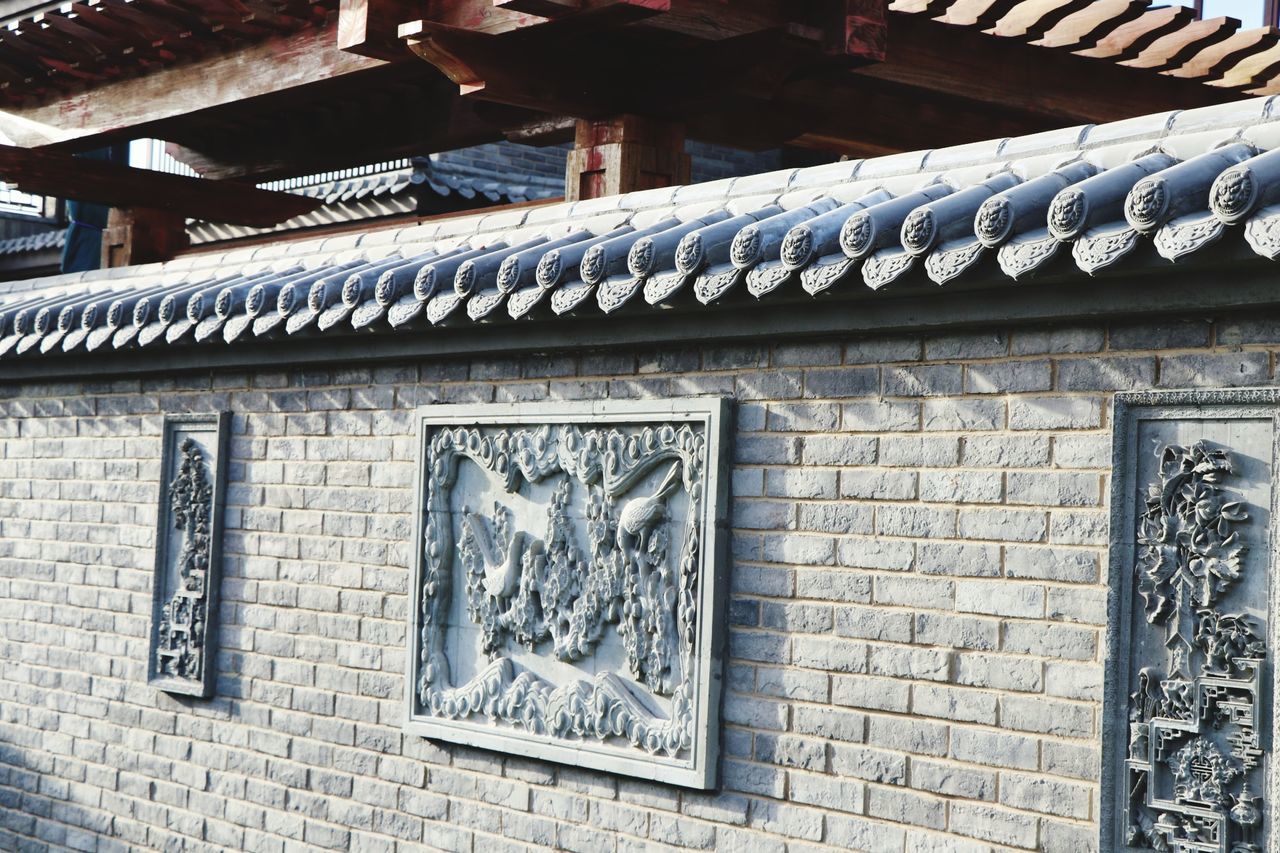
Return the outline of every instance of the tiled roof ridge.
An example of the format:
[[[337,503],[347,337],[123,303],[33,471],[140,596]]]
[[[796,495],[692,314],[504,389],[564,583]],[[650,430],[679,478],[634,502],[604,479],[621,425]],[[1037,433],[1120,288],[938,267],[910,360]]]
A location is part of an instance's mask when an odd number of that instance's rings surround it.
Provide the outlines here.
[[[1025,136],[625,194],[613,197],[475,213],[410,226],[186,256],[164,264],[45,278],[14,286],[0,301],[0,358],[44,352],[201,341],[367,328],[387,332],[439,324],[655,306],[680,301],[713,304],[735,289],[760,299],[786,287],[816,295],[837,286],[881,289],[914,275],[944,284],[985,266],[1015,280],[1071,263],[1089,275],[1144,253],[1174,261],[1213,243],[1241,222],[1244,240],[1262,258],[1280,257],[1280,129],[1274,96],[1188,111],[1164,113]],[[53,308],[85,334],[50,331]],[[135,310],[135,330],[130,332],[121,312]],[[42,333],[33,323],[41,310],[47,316]],[[171,304],[162,319],[157,301]]]

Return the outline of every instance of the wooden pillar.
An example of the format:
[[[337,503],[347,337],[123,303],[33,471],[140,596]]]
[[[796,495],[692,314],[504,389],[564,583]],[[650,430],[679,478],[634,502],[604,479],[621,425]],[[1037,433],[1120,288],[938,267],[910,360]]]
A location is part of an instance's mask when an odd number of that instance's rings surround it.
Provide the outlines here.
[[[689,183],[690,159],[684,150],[684,129],[682,124],[654,120],[632,115],[624,115],[602,120],[577,120],[575,147],[568,155],[565,198],[570,201],[601,197],[639,190]]]
[[[186,217],[178,213],[150,208],[111,208],[102,240],[102,267],[117,267],[170,260],[190,245],[186,228]]]

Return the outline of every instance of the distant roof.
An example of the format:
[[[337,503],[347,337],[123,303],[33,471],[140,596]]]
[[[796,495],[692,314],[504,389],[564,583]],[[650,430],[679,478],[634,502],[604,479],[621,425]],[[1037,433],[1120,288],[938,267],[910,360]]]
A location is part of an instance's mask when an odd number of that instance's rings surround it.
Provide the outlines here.
[[[708,306],[766,299],[808,305],[808,296],[839,293],[869,307],[904,288],[923,304],[940,292],[936,285],[994,287],[1041,276],[1077,278],[1189,263],[1215,244],[1238,246],[1258,263],[1280,255],[1280,99],[1260,98],[1214,107],[959,146],[582,201],[472,214],[401,228],[190,255],[165,264],[11,283],[0,305],[0,360],[68,358],[89,351],[124,351],[281,341],[318,335],[335,340],[361,332],[431,335],[431,328],[568,316],[607,329],[613,315],[634,315],[672,305],[696,313]],[[512,338],[513,332],[476,326],[493,338]]]
[[[314,182],[288,188],[292,192],[325,200],[324,206],[308,214],[290,219],[270,228],[256,228],[195,221],[188,228],[193,245],[385,217],[459,211],[488,206],[554,198],[563,192],[563,168],[551,172],[542,159],[527,154],[538,149],[503,143],[412,158],[385,169],[353,177],[325,181],[321,175]],[[426,196],[439,200],[433,204]]]

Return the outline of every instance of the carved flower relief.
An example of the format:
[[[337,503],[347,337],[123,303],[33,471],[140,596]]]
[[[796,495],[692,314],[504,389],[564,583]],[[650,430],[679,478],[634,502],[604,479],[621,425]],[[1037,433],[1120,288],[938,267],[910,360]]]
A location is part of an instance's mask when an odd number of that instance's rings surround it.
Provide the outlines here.
[[[1220,217],[1229,222],[1235,222],[1250,212],[1257,197],[1257,185],[1252,172],[1248,167],[1238,166],[1221,173],[1212,185],[1210,196],[1210,206]]]
[[[582,280],[590,284],[597,284],[603,276],[605,268],[606,255],[604,247],[600,245],[596,245],[589,248],[582,259],[579,272]]]
[[[1154,178],[1146,178],[1139,182],[1130,190],[1125,203],[1125,211],[1130,223],[1139,228],[1150,228],[1158,226],[1168,207],[1167,187],[1164,179]]]
[[[465,297],[470,295],[474,289],[477,275],[476,267],[474,261],[468,260],[461,265],[455,274],[454,285],[454,289],[456,294],[461,297]]]
[[[986,245],[994,245],[1004,240],[1008,235],[1012,222],[1011,205],[1008,199],[997,196],[987,200],[981,205],[975,218],[975,233]]]
[[[936,217],[932,210],[926,207],[916,209],[909,214],[902,226],[901,237],[904,247],[915,252],[923,252],[931,246],[936,236]]]
[[[686,274],[690,274],[698,271],[704,263],[705,253],[703,241],[700,234],[693,232],[684,237],[677,246],[675,257],[676,266],[679,271]]]
[[[646,237],[636,241],[629,251],[627,260],[628,270],[632,275],[638,278],[647,276],[652,270],[655,253],[654,241],[650,238]]]
[[[813,252],[813,234],[811,229],[804,225],[798,225],[787,232],[781,246],[780,254],[783,264],[790,269],[796,269],[802,267],[811,260]]]
[[[363,300],[363,295],[362,278],[358,275],[353,274],[344,281],[341,293],[341,298],[344,304],[351,305],[357,304]],[[228,293],[224,289],[223,293]]]
[[[561,279],[563,264],[562,256],[559,249],[552,249],[543,255],[539,260],[536,271],[536,281],[543,289],[552,287]]]
[[[186,310],[186,315],[188,320],[193,323],[197,322],[204,317],[205,303],[205,296],[204,292],[198,292],[188,299]],[[312,299],[315,299],[316,288],[312,288]],[[313,310],[317,310],[313,306]]]
[[[124,305],[122,300],[117,299],[112,302],[108,309],[106,319],[106,325],[111,328],[119,328],[123,322],[124,318]],[[21,316],[24,321],[23,325],[26,326],[25,320],[27,315]]]
[[[43,307],[37,314],[33,326],[34,332],[41,335],[45,334],[49,329],[52,317],[52,310],[48,307]]]
[[[277,311],[282,316],[287,316],[293,313],[298,307],[298,290],[297,286],[290,284],[286,284],[280,289],[277,299]],[[162,313],[165,308],[162,304]]]
[[[762,239],[759,227],[754,224],[750,224],[738,231],[732,242],[730,250],[730,260],[735,267],[745,268],[759,261],[762,248]]]
[[[496,282],[498,290],[504,293],[509,293],[514,290],[519,281],[521,270],[520,259],[518,255],[511,255],[504,259],[499,269]]]
[[[843,225],[839,237],[839,241],[842,248],[849,257],[856,259],[862,257],[871,249],[875,231],[875,224],[873,218],[865,212],[859,212],[850,217]]]
[[[397,296],[397,289],[395,286],[393,277],[389,275],[381,275],[375,286],[374,298],[378,305],[385,307],[392,303]]]
[[[1068,188],[1061,191],[1055,196],[1050,206],[1048,216],[1048,224],[1055,237],[1062,239],[1071,239],[1084,224],[1087,213],[1087,197],[1080,190]]]

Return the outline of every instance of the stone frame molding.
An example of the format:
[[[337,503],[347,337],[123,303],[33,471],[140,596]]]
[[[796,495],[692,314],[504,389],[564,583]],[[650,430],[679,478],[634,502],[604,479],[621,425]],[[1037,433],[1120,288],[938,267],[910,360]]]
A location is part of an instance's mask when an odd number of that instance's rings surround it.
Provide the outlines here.
[[[215,692],[225,487],[231,416],[229,412],[205,414],[167,414],[163,420],[162,445],[147,673],[148,684],[165,692],[209,699]]]
[[[695,788],[716,785],[727,584],[729,399],[707,397],[634,401],[590,401],[426,406],[416,410],[418,467],[405,707],[405,732],[445,741]],[[525,531],[506,504],[519,507]]]
[[[1272,654],[1280,645],[1280,585],[1275,582],[1280,481],[1280,388],[1117,393],[1114,404],[1107,626],[1102,733],[1100,849],[1135,852],[1153,849],[1149,836],[1129,837],[1131,824],[1156,835],[1169,853],[1247,853],[1271,849],[1280,837],[1274,824],[1280,785],[1271,750],[1277,738],[1277,691]],[[1247,424],[1232,425],[1231,435],[1265,447],[1265,454],[1248,455],[1213,439],[1193,438],[1195,422],[1222,423],[1254,421],[1271,434],[1249,439]],[[1264,603],[1248,597],[1264,617],[1224,613],[1219,600],[1250,575],[1267,590]],[[1266,468],[1270,498],[1263,504],[1231,499],[1245,487],[1235,475],[1237,464]],[[1178,443],[1139,444],[1141,425],[1167,422]],[[1142,820],[1130,821],[1129,812],[1165,772],[1169,768],[1156,804],[1141,807]],[[1150,667],[1152,638],[1134,635],[1141,619],[1145,630],[1161,635],[1154,642],[1167,658]],[[1156,477],[1139,480],[1138,461],[1157,450]],[[1209,828],[1190,841],[1180,826],[1223,827],[1215,841]]]

